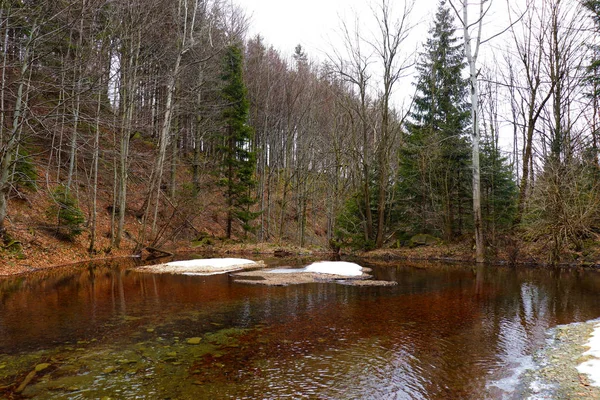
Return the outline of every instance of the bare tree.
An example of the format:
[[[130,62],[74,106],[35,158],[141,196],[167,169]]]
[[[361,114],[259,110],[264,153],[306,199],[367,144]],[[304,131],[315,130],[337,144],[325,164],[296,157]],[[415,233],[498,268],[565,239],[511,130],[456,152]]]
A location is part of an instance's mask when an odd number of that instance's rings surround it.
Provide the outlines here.
[[[361,186],[364,209],[364,232],[366,241],[375,239],[373,234],[374,228],[371,207],[371,185],[373,142],[373,122],[369,110],[372,102],[368,94],[372,77],[370,69],[373,59],[373,52],[365,50],[364,40],[360,35],[359,20],[356,16],[352,31],[346,23],[342,21],[341,32],[345,47],[345,55],[337,52],[334,59],[330,58],[336,70],[342,80],[351,86],[351,90],[355,91],[358,97],[358,101],[351,100],[343,103],[349,105],[349,112],[357,117],[350,119],[358,132],[352,137],[357,137],[358,143],[353,146],[361,166],[362,178]]]
[[[537,123],[541,116],[546,104],[550,99],[554,91],[555,81],[548,85],[544,75],[543,61],[544,55],[544,49],[547,45],[548,38],[547,25],[545,20],[547,15],[547,9],[544,4],[540,7],[532,7],[528,5],[525,15],[517,30],[511,23],[511,32],[520,67],[518,77],[524,77],[524,81],[516,81],[508,82],[512,96],[512,104],[519,103],[524,107],[520,115],[523,119],[520,125],[524,127],[524,139],[522,155],[522,168],[518,206],[514,221],[515,226],[521,222],[530,185],[531,176],[533,172],[530,167],[533,159],[533,141]],[[512,59],[507,61],[512,67]],[[520,99],[513,98],[518,95]],[[508,15],[512,18],[512,13]]]
[[[397,20],[393,20],[392,10],[388,0],[382,0],[379,8],[375,13],[378,23],[380,39],[372,44],[375,51],[383,68],[382,82],[383,88],[380,94],[381,124],[378,145],[376,150],[379,170],[379,184],[377,198],[377,220],[376,247],[381,248],[384,243],[386,208],[386,202],[388,194],[390,166],[390,150],[398,133],[394,128],[391,122],[391,99],[395,85],[403,76],[412,64],[412,59],[401,52],[408,36],[414,26],[411,20],[411,13],[415,4],[414,0],[404,2],[402,12]]]
[[[360,30],[357,17],[352,30],[347,24],[342,23],[341,31],[345,46],[345,52],[336,54],[331,59],[341,79],[349,84],[356,95],[358,101],[349,103],[355,107],[349,111],[355,116],[354,126],[359,138],[356,145],[357,155],[360,161],[362,180],[360,185],[363,199],[364,231],[366,241],[374,241],[375,247],[382,248],[385,239],[389,194],[392,172],[392,154],[398,143],[400,124],[393,122],[398,117],[393,110],[392,98],[395,86],[413,64],[413,51],[407,51],[404,46],[414,26],[411,17],[415,1],[403,1],[400,13],[396,16],[389,0],[382,0],[372,8],[373,17],[377,24],[377,29],[372,37],[367,37]],[[376,196],[376,218],[373,214],[371,202],[372,178],[373,173],[377,173]],[[379,86],[375,84],[375,74],[379,74]],[[370,94],[376,94],[376,101],[372,100]]]
[[[7,26],[13,16],[16,21],[20,16],[10,14],[10,7],[4,21],[7,25],[4,28],[7,36],[9,29],[14,29],[13,34],[23,36],[14,38],[17,42],[10,43],[6,35],[5,44],[3,48],[5,61],[9,57],[15,63],[14,67],[17,72],[16,92],[8,101],[6,92],[9,88],[3,80],[2,89],[3,115],[5,114],[5,107],[9,100],[12,104],[12,122],[5,133],[4,126],[0,127],[3,131],[0,135],[0,237],[6,234],[5,221],[7,216],[8,198],[11,182],[11,171],[16,160],[21,128],[24,123],[24,115],[28,106],[27,101],[29,88],[31,83],[31,70],[36,45],[40,34],[41,16],[34,15],[30,27],[26,31],[15,34],[16,28]],[[9,65],[3,64],[3,79],[6,79],[5,70]],[[16,54],[10,54],[10,45],[15,49]]]

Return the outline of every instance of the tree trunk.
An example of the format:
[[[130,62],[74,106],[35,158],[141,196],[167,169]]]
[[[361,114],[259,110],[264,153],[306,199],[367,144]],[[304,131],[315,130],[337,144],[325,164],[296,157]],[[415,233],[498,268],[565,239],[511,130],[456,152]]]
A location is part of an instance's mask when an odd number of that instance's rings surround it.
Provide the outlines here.
[[[92,172],[93,176],[92,195],[91,220],[90,233],[90,242],[88,250],[91,254],[95,251],[96,237],[97,213],[98,174],[99,145],[100,131],[100,119],[102,95],[102,91],[98,89],[96,120],[93,149]]]
[[[122,75],[124,82],[120,98],[122,111],[120,143],[118,203],[118,223],[114,243],[117,248],[120,247],[121,240],[123,235],[127,203],[127,190],[129,166],[129,156],[130,138],[132,126],[134,106],[134,96],[136,88],[138,62],[141,44],[141,31],[138,31],[138,35],[134,50],[129,47],[129,56],[127,68],[123,68],[122,62],[121,67],[124,71]]]
[[[22,121],[22,114],[24,106],[25,90],[28,84],[25,79],[29,66],[29,59],[33,38],[37,33],[37,26],[34,25],[30,38],[26,46],[21,68],[20,73],[20,80],[16,96],[13,117],[12,126],[8,134],[7,140],[0,161],[0,237],[4,236],[6,232],[5,221],[7,214],[7,209],[8,197],[10,186],[10,172],[12,164],[16,157],[15,153],[18,143],[17,137]]]
[[[159,141],[156,161],[151,175],[144,214],[138,242],[136,248],[136,252],[140,251],[146,240],[146,231],[150,208],[151,208],[153,195],[156,194],[156,202],[154,206],[153,219],[151,232],[153,235],[156,231],[156,223],[160,201],[161,185],[167,148],[169,143],[172,117],[174,106],[174,101],[173,99],[182,59],[182,51],[180,51],[177,56],[176,60],[167,85],[167,96],[165,106],[165,111],[161,128],[159,135]]]
[[[475,236],[476,256],[476,262],[480,263],[484,262],[484,243],[481,208],[479,141],[480,137],[479,124],[479,92],[476,65],[477,58],[481,36],[481,27],[483,12],[480,13],[479,28],[475,53],[473,53],[468,21],[468,0],[463,0],[463,20],[465,52],[469,66],[471,88],[471,106],[472,128],[472,162],[473,176],[472,180],[473,190],[473,212]],[[483,0],[481,0],[481,7],[483,10]]]

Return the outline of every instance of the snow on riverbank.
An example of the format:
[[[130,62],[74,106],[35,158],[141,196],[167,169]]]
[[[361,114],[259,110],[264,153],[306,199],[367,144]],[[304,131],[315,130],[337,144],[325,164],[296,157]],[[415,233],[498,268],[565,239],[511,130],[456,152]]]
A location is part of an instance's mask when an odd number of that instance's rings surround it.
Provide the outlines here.
[[[585,344],[590,349],[582,354],[592,358],[582,363],[577,366],[577,369],[580,373],[588,375],[590,384],[594,386],[600,387],[600,323],[598,323],[594,326],[594,330],[591,335],[589,341]]]
[[[211,259],[198,259],[170,262],[162,264],[141,267],[137,270],[159,273],[174,273],[190,275],[206,275],[231,272],[251,268],[261,267],[265,264],[261,262],[256,262],[248,259],[234,258],[215,258]]]
[[[525,372],[516,392],[509,398],[521,398],[531,400],[562,399],[600,399],[600,387],[598,380],[600,372],[600,360],[594,357],[600,355],[600,319],[584,322],[561,325],[549,330],[547,340],[544,346],[534,354],[535,368]]]

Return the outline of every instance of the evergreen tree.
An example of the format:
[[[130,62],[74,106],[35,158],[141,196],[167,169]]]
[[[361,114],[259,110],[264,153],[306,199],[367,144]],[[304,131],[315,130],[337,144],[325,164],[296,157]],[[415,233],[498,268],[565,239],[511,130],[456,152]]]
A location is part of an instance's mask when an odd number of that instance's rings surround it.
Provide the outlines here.
[[[518,189],[509,163],[507,157],[503,156],[498,148],[497,144],[488,134],[482,137],[482,145],[480,157],[481,169],[482,211],[485,231],[489,233],[490,241],[494,242],[497,233],[510,228],[517,208],[517,201]]]
[[[463,213],[469,209],[464,203],[469,200],[469,184],[471,177],[469,169],[469,144],[465,134],[466,127],[470,120],[469,105],[467,101],[467,81],[461,76],[465,65],[462,46],[456,37],[452,14],[443,0],[439,4],[434,23],[417,66],[419,76],[416,84],[417,92],[414,102],[414,109],[407,124],[406,145],[400,155],[400,173],[398,189],[400,204],[401,220],[410,221],[403,229],[408,233],[417,231],[443,235],[448,240],[461,233]]]
[[[600,102],[600,46],[593,44],[587,44],[591,47],[592,55],[589,65],[587,67],[587,73],[586,82],[588,85],[588,95],[592,101],[592,107],[593,115],[591,119],[592,149],[593,153],[592,157],[596,160],[596,164],[598,164],[598,156],[600,152],[599,148],[600,146],[599,132],[600,116],[598,110]],[[600,35],[600,0],[587,0],[583,2],[583,6],[589,10],[594,24],[596,35]]]
[[[231,238],[233,221],[238,220],[245,231],[252,231],[251,223],[259,214],[251,212],[250,208],[256,201],[252,194],[253,190],[256,185],[255,172],[256,157],[253,147],[254,132],[247,123],[249,110],[249,104],[242,73],[243,67],[242,51],[238,46],[232,45],[225,50],[222,79],[224,85],[221,91],[221,95],[225,105],[222,115],[224,124],[224,137],[222,149],[223,155],[223,167],[221,185],[226,188],[227,214],[227,221],[226,232],[227,238]]]

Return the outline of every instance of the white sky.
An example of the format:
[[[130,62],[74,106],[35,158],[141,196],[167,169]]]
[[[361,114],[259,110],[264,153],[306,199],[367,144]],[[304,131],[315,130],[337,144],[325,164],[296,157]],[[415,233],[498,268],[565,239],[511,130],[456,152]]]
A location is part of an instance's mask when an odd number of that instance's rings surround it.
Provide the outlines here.
[[[260,34],[266,41],[284,54],[292,54],[296,45],[301,44],[311,59],[319,59],[324,58],[323,54],[331,48],[331,44],[336,44],[341,18],[353,22],[355,11],[364,23],[372,22],[372,12],[369,7],[369,1],[361,0],[235,0],[247,13],[250,18],[250,36]],[[417,21],[428,20],[424,17],[430,12],[432,17],[437,6],[437,0],[421,0],[416,5],[413,19]],[[428,23],[421,26],[426,33]]]
[[[370,4],[379,4],[379,0],[232,0],[243,8],[250,19],[250,36],[261,35],[267,42],[286,55],[291,55],[296,45],[300,43],[312,59],[322,59],[331,47],[339,45],[338,34],[341,18],[353,25],[354,15],[358,16],[365,29],[372,27],[374,22]],[[411,36],[410,47],[419,47],[427,37],[427,32],[432,23],[438,4],[438,0],[416,0],[410,21],[418,25]],[[487,27],[486,32],[490,34],[497,32],[501,26],[506,27],[506,0],[498,0],[493,2],[492,12],[486,16]],[[395,0],[390,2],[396,14],[402,11],[403,0]],[[525,0],[508,0],[513,5],[521,4]],[[473,18],[478,11],[474,8],[471,12]]]

